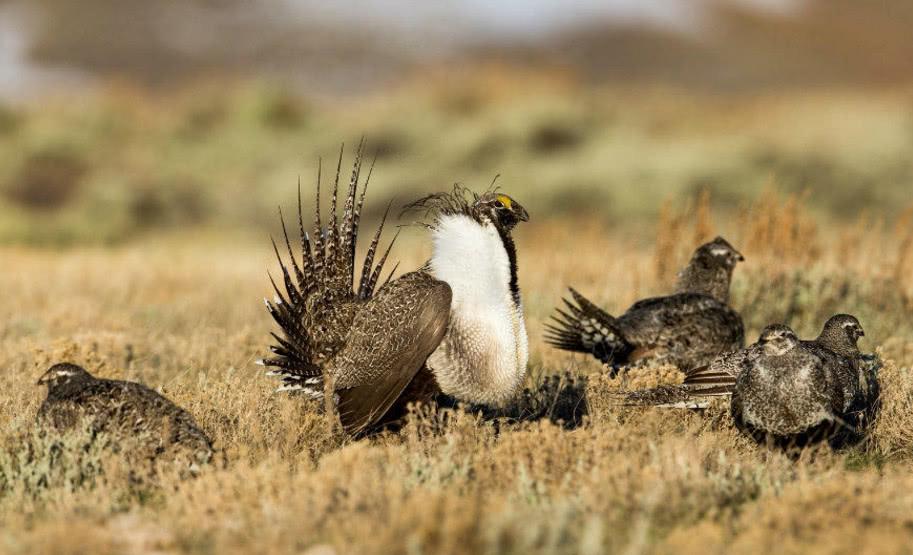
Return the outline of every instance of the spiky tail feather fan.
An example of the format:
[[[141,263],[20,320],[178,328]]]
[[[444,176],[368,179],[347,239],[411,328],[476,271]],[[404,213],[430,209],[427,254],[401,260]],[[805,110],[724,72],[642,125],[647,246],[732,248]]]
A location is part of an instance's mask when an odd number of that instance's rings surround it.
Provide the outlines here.
[[[344,206],[342,220],[337,222],[337,200],[344,147],[340,150],[333,190],[329,225],[325,230],[321,221],[320,196],[322,164],[318,164],[314,222],[312,234],[304,230],[300,179],[298,186],[298,230],[300,238],[300,263],[294,254],[281,208],[279,214],[289,261],[285,262],[274,239],[272,244],[281,269],[283,289],[269,276],[276,295],[273,301],[265,300],[267,308],[282,332],[282,336],[271,332],[275,344],[270,347],[273,356],[257,361],[261,365],[269,368],[268,374],[282,379],[281,391],[299,391],[313,398],[324,397],[324,379],[323,366],[339,348],[344,337],[327,337],[327,324],[346,318],[346,305],[367,301],[374,295],[384,266],[395,239],[391,241],[378,263],[374,262],[389,207],[377,229],[363,261],[360,279],[355,288],[355,253],[363,204],[374,163],[369,168],[363,184],[360,183],[365,144],[363,140],[357,149]]]
[[[726,392],[731,393],[736,383],[736,377],[727,371],[716,369],[713,363],[709,365],[699,367],[686,372],[683,384],[695,389],[718,390],[722,392]]]
[[[611,364],[621,360],[633,350],[621,332],[616,319],[584,297],[574,289],[569,288],[573,301],[564,298],[565,309],[558,308],[552,317],[553,323],[546,324],[545,341],[556,348],[570,351],[590,353],[604,363]]]
[[[666,385],[648,389],[629,391],[621,391],[613,395],[618,405],[627,406],[650,406],[660,408],[691,409],[706,409],[713,398],[731,396],[733,388],[719,387],[709,387],[705,388],[690,386],[683,384],[676,385]]]
[[[615,396],[621,405],[636,406],[652,406],[662,408],[702,409],[707,407],[712,399],[716,397],[730,397],[733,393],[736,381],[735,376],[723,370],[718,370],[712,365],[700,367],[687,372],[684,381],[680,384],[659,386],[655,388],[620,392]]]

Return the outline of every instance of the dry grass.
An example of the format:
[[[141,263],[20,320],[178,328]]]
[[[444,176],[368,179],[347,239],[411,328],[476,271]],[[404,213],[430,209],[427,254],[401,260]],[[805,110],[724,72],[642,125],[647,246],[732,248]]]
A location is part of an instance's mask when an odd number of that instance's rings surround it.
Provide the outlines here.
[[[824,552],[905,552],[913,538],[913,482],[909,472],[913,454],[913,381],[908,370],[913,360],[908,273],[896,269],[909,263],[909,230],[856,227],[813,229],[802,196],[780,198],[771,193],[746,210],[740,221],[713,222],[712,199],[705,196],[662,220],[655,244],[606,229],[596,222],[537,221],[517,230],[529,322],[534,376],[566,370],[590,374],[588,423],[570,432],[545,421],[496,427],[469,414],[435,410],[416,416],[401,432],[355,443],[327,436],[321,416],[306,402],[270,394],[275,385],[251,363],[263,352],[271,322],[258,299],[269,291],[265,271],[272,263],[266,240],[171,237],[107,249],[82,248],[59,252],[5,246],[1,253],[7,269],[0,276],[0,352],[4,451],[0,459],[0,550],[11,553],[633,553]],[[847,452],[809,451],[798,461],[753,446],[730,426],[724,405],[699,414],[616,408],[607,394],[620,383],[601,375],[596,362],[546,349],[541,340],[542,325],[566,284],[574,284],[613,311],[669,286],[670,272],[656,256],[681,259],[689,253],[670,237],[692,244],[718,231],[730,235],[749,260],[736,271],[735,299],[753,331],[769,321],[786,318],[810,336],[829,310],[858,312],[868,332],[866,347],[885,356],[883,414],[868,445]],[[104,376],[139,380],[159,389],[192,412],[224,453],[220,461],[197,479],[182,481],[166,473],[152,481],[136,479],[102,441],[77,434],[62,441],[37,436],[29,430],[42,393],[33,382],[50,361],[71,359]],[[397,251],[405,269],[419,264],[428,251],[418,230],[408,230]],[[672,369],[657,369],[630,376],[628,386],[676,380]],[[842,249],[841,244],[878,244],[879,248]]]
[[[572,553],[843,552],[870,551],[905,552],[912,538],[913,405],[913,207],[908,208],[910,179],[909,91],[731,99],[703,98],[657,91],[587,90],[564,74],[509,74],[494,68],[425,76],[388,97],[321,105],[269,87],[197,87],[150,98],[131,90],[8,111],[17,123],[0,136],[0,366],[0,422],[0,553]],[[307,402],[271,394],[275,384],[252,363],[263,354],[272,324],[259,299],[270,292],[265,270],[274,266],[264,229],[275,229],[274,205],[292,199],[294,178],[344,138],[366,134],[380,159],[369,206],[382,207],[384,197],[408,198],[459,180],[478,188],[502,172],[501,185],[530,208],[534,220],[518,229],[521,277],[531,343],[531,384],[565,371],[588,375],[589,420],[572,431],[547,422],[496,425],[469,414],[427,410],[399,432],[355,444],[327,434],[322,416]],[[783,320],[808,337],[834,312],[855,312],[868,331],[864,347],[885,357],[883,412],[869,443],[847,452],[809,451],[798,462],[756,447],[732,429],[722,404],[701,415],[616,407],[609,393],[620,387],[644,387],[681,379],[672,368],[648,369],[613,381],[594,360],[549,349],[541,341],[543,324],[569,284],[613,312],[668,289],[696,244],[718,234],[728,237],[748,258],[737,270],[732,299],[745,317],[750,339],[766,324]],[[41,437],[31,426],[43,393],[33,382],[53,360],[80,362],[97,375],[143,381],[190,410],[220,448],[219,460],[199,478],[185,481],[165,470],[152,478],[115,453],[104,436]],[[405,270],[422,264],[429,251],[420,229],[407,228],[395,252]],[[32,243],[81,246],[61,251],[22,246]]]

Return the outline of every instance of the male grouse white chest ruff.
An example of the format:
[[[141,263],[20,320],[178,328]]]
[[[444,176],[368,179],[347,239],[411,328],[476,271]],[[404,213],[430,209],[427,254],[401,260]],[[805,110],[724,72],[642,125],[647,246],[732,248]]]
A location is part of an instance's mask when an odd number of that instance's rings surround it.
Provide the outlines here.
[[[479,221],[467,215],[458,213],[440,216],[433,229],[433,255],[429,264],[433,276],[449,284],[452,291],[451,317],[447,335],[428,361],[443,392],[457,398],[488,405],[500,405],[510,400],[524,383],[528,360],[528,339],[519,295],[515,289],[516,265],[512,242],[507,245],[501,231],[488,220]]]

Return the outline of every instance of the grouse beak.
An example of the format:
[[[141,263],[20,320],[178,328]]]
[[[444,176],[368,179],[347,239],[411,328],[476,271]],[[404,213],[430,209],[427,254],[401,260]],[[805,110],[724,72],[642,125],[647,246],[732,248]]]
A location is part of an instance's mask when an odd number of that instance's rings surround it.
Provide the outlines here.
[[[515,202],[513,205],[513,210],[515,215],[519,221],[525,222],[529,222],[529,215],[525,208]]]

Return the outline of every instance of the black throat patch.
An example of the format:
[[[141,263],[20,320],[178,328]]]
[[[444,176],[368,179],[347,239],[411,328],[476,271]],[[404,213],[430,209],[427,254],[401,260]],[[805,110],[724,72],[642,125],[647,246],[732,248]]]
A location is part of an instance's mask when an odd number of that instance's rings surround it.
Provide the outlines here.
[[[521,301],[518,284],[517,269],[517,257],[515,244],[509,232],[501,226],[495,225],[508,256],[510,267],[510,278],[509,287],[515,306],[519,309]]]

